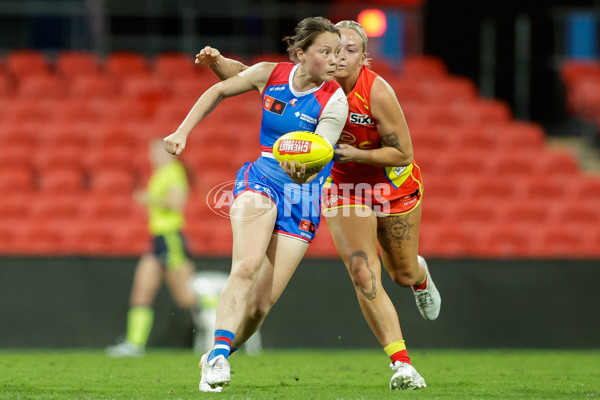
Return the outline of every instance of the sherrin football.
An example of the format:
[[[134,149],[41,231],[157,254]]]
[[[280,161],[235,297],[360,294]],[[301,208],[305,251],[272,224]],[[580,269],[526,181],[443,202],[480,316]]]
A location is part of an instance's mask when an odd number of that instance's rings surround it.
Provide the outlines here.
[[[334,153],[333,145],[326,139],[321,136],[309,131],[294,131],[281,136],[275,143],[273,147],[273,154],[276,160],[281,161],[295,161],[298,168],[303,164],[306,164],[306,173],[316,172],[332,160]]]

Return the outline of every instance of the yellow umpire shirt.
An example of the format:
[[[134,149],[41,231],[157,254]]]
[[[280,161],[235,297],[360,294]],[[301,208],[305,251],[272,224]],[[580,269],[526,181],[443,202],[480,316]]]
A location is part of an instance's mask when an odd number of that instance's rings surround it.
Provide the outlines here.
[[[161,235],[176,232],[182,229],[184,225],[184,218],[183,211],[169,209],[154,205],[161,203],[168,195],[170,190],[177,188],[189,191],[189,185],[184,167],[180,162],[175,160],[154,171],[148,183],[147,190],[150,202],[148,207],[149,223],[148,227],[151,234],[156,235]]]

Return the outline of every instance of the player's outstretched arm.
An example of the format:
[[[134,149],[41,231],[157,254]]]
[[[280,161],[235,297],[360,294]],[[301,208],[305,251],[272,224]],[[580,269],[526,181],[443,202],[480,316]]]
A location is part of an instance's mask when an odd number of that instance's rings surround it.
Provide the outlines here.
[[[164,139],[165,145],[165,149],[172,154],[179,155],[184,150],[188,136],[197,124],[207,116],[225,98],[244,93],[253,90],[262,91],[268,79],[276,64],[270,63],[258,63],[243,73],[225,81],[220,82],[214,85],[203,94],[194,105],[176,131]]]
[[[209,66],[210,68],[220,80],[225,80],[249,68],[239,61],[224,57],[220,54],[219,50],[210,46],[206,46],[196,55],[195,64]]]

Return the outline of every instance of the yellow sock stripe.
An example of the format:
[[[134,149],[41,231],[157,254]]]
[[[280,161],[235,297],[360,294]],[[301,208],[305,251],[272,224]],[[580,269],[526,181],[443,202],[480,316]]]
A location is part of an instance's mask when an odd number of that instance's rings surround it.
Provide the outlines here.
[[[398,352],[406,349],[405,341],[404,340],[400,340],[391,343],[388,345],[384,347],[384,350],[389,357]]]
[[[145,347],[153,324],[153,310],[148,307],[134,307],[129,310],[128,314],[127,337],[127,341],[138,346]]]
[[[178,233],[173,233],[164,235],[167,246],[167,255],[166,266],[170,269],[175,269],[179,268],[185,259],[182,240]]]

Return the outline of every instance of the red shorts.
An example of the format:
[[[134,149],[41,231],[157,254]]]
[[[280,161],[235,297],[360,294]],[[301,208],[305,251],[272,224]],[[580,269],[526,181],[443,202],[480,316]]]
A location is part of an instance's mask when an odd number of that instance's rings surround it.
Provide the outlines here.
[[[422,197],[423,185],[420,169],[416,164],[412,164],[403,170],[398,169],[386,168],[385,177],[374,183],[338,183],[330,176],[324,186],[322,194],[322,210],[327,211],[348,207],[369,207],[379,216],[396,215],[408,213],[420,203]]]

